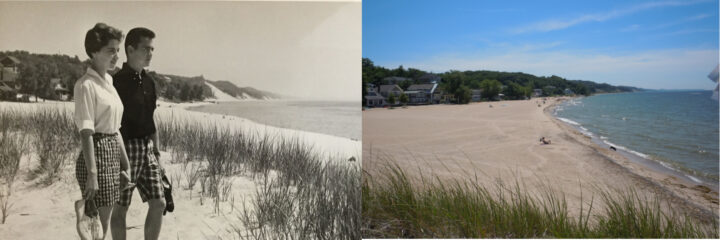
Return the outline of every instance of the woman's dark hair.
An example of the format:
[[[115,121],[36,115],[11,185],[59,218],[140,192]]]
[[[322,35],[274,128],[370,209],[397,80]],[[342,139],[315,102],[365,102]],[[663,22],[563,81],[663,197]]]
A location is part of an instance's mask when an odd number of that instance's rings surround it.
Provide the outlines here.
[[[155,38],[155,33],[152,31],[146,28],[141,27],[137,27],[130,30],[127,35],[126,40],[124,44],[126,55],[127,53],[128,46],[131,46],[136,49],[143,37],[151,39]]]
[[[91,53],[97,52],[101,50],[109,41],[113,39],[121,41],[123,36],[121,31],[113,27],[109,26],[104,23],[97,23],[94,27],[87,32],[84,43],[86,52],[89,57],[92,58]]]

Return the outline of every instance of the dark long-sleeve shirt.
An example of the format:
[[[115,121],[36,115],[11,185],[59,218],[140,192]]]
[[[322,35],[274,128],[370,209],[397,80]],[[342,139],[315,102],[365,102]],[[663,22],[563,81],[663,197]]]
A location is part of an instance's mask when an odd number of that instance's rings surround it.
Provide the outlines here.
[[[124,110],[121,122],[120,132],[125,140],[130,139],[147,137],[156,132],[153,116],[156,106],[157,97],[154,79],[145,71],[137,72],[124,62],[122,69],[113,75],[114,85],[123,104]]]

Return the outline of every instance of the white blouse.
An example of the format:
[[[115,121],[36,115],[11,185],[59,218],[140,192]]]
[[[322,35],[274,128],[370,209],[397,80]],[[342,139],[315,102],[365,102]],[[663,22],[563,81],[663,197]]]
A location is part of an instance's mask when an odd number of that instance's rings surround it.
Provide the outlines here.
[[[89,67],[84,75],[75,83],[74,88],[75,108],[74,119],[75,123],[79,130],[88,129],[93,130],[94,133],[101,133],[112,134],[118,132],[121,125],[121,121],[123,112],[123,105],[116,90],[113,85],[113,78],[106,72],[104,80],[96,71]]]

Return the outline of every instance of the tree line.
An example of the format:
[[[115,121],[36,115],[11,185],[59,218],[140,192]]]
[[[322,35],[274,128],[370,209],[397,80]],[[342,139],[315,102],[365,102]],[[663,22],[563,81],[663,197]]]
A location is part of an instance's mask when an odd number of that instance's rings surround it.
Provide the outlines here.
[[[25,51],[5,51],[0,53],[0,60],[6,56],[13,56],[19,60],[18,73],[16,81],[20,87],[18,92],[46,99],[60,100],[60,96],[55,92],[55,86],[51,83],[51,79],[56,78],[60,79],[60,83],[69,91],[69,96],[68,100],[73,98],[74,94],[74,84],[81,76],[85,74],[86,69],[89,65],[89,59],[81,61],[78,56],[71,57],[66,55],[58,54],[36,54]],[[211,89],[203,83],[205,80],[203,76],[193,77],[187,77],[161,74],[153,71],[147,71],[155,80],[158,96],[169,100],[178,102],[191,101],[200,101],[206,98],[213,96]],[[117,66],[114,70],[108,71],[112,74],[120,70]]]
[[[596,83],[591,81],[577,80],[570,80],[554,75],[548,77],[544,76],[540,77],[520,72],[505,72],[480,70],[476,71],[463,71],[451,70],[446,72],[434,74],[441,78],[438,86],[445,93],[454,95],[458,103],[468,103],[471,99],[472,89],[482,89],[481,98],[487,100],[493,100],[497,96],[502,93],[505,99],[521,99],[532,96],[534,89],[541,89],[544,96],[564,95],[564,90],[568,89],[579,95],[589,95],[597,93],[629,92],[643,90],[635,87],[619,86],[614,86],[604,83]],[[377,66],[368,58],[362,58],[362,78],[363,96],[367,95],[367,87],[370,83],[376,86],[387,84],[386,77],[399,77],[408,78],[409,80],[400,82],[398,85],[405,90],[412,84],[428,83],[420,80],[422,76],[434,73],[412,68],[405,69],[402,65],[394,69],[389,69],[381,66]]]

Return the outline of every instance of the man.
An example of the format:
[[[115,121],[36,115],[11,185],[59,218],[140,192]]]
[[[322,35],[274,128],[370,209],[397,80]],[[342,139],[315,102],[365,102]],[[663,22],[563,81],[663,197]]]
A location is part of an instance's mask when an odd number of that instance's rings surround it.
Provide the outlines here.
[[[144,28],[134,28],[128,32],[124,46],[127,58],[127,62],[123,64],[122,69],[113,76],[114,84],[125,110],[122,117],[120,132],[124,140],[129,159],[132,179],[138,189],[143,202],[148,202],[149,209],[147,213],[144,229],[145,239],[158,239],[161,229],[163,213],[166,206],[162,182],[162,168],[159,160],[160,154],[158,149],[159,145],[157,129],[153,117],[157,98],[154,79],[144,70],[150,63],[154,49],[152,44],[155,34],[151,30]],[[126,215],[135,187],[121,191],[119,199],[112,214],[111,225],[113,240],[126,240]],[[152,150],[148,147],[152,140]]]

